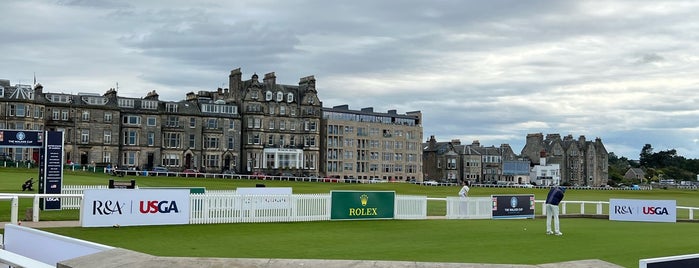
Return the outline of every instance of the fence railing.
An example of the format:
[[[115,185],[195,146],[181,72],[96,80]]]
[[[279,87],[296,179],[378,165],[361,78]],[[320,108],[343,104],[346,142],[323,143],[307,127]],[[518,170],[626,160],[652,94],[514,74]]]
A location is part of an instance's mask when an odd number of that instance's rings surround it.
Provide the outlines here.
[[[270,222],[322,221],[330,220],[331,210],[331,194],[258,195],[237,195],[234,190],[212,190],[202,194],[190,194],[190,224]],[[435,198],[428,198],[424,196],[417,196],[397,195],[395,201],[395,209],[394,218],[399,219],[426,219],[428,214],[427,205],[429,201],[435,201],[446,202],[446,219],[487,219],[492,217],[492,197],[475,197],[463,198],[457,197]],[[102,189],[106,186],[92,186],[68,185],[63,187],[63,194],[20,194],[14,193],[0,194],[0,200],[11,200],[11,221],[16,224],[18,219],[18,198],[33,198],[32,221],[39,222],[39,203],[41,198],[61,198],[62,209],[81,209],[84,189]],[[609,207],[609,201],[562,201],[560,205],[562,215],[608,215]],[[699,207],[676,206],[678,219],[685,219],[694,220],[694,212],[699,211]],[[539,215],[545,215],[544,200],[535,200],[535,203],[540,204],[541,210],[534,212]]]

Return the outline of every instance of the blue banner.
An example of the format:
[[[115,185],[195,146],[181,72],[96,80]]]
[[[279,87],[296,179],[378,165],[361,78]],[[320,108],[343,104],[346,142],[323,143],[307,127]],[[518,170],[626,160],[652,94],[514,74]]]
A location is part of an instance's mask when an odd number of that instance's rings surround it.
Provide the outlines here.
[[[41,163],[39,172],[41,177],[40,178],[39,192],[46,194],[60,194],[62,188],[63,166],[63,132],[51,131],[46,131],[46,140],[44,144],[40,158]],[[45,210],[61,210],[60,198],[44,198],[43,202],[40,202],[41,208]]]
[[[43,136],[45,134],[40,131],[20,130],[0,130],[0,147],[12,147],[35,148],[42,148]]]

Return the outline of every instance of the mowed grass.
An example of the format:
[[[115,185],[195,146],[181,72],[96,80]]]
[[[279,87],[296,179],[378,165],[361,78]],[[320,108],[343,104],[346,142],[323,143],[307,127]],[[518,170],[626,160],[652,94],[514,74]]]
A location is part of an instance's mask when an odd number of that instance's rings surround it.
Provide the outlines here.
[[[587,259],[600,259],[627,267],[638,267],[638,259],[664,256],[697,253],[699,246],[699,225],[693,222],[661,223],[621,222],[596,219],[580,219],[562,218],[561,223],[564,237],[545,236],[545,219],[501,220],[388,220],[199,225],[147,226],[112,228],[50,228],[46,231],[160,256],[332,259],[428,261],[441,262],[520,264],[536,264]],[[392,183],[376,184],[360,184],[293,182],[192,178],[141,177],[117,178],[119,180],[136,179],[138,186],[203,187],[210,189],[234,189],[238,187],[253,187],[259,182],[271,187],[292,187],[294,193],[326,193],[332,190],[394,190],[400,195],[419,195],[431,197],[456,196],[460,187],[439,187]],[[611,198],[650,199],[676,199],[678,206],[699,207],[699,192],[683,190],[620,191],[568,190],[565,200],[607,201]],[[36,178],[37,170],[0,168],[0,193],[21,193],[20,184],[30,176]],[[116,179],[107,175],[65,171],[64,185],[106,185],[109,179]],[[473,186],[470,196],[489,196],[493,194],[534,194],[542,200],[547,192],[543,189],[478,188]],[[41,211],[41,220],[77,219],[77,211]],[[435,216],[445,215],[444,202],[429,201],[427,214]],[[9,202],[0,202],[0,217],[5,221],[9,220]],[[20,214],[27,207],[31,207],[31,199],[22,198],[20,204]],[[568,210],[571,214],[580,209],[578,205],[569,205]],[[595,211],[592,205],[584,208],[589,213]]]

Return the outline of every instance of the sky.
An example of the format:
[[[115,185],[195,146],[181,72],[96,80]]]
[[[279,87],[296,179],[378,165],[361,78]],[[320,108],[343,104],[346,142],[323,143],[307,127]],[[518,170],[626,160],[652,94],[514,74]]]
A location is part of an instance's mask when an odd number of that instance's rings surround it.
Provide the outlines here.
[[[154,89],[164,101],[184,100],[186,93],[227,88],[230,71],[240,67],[245,80],[275,71],[278,84],[297,85],[300,78],[314,74],[319,97],[325,108],[347,104],[352,111],[371,106],[377,113],[395,109],[399,114],[420,110],[423,115],[423,142],[433,136],[440,142],[459,138],[464,145],[477,140],[484,146],[509,144],[517,154],[523,149],[527,134],[534,133],[585,136],[587,140],[601,139],[609,153],[637,160],[644,144],[651,144],[655,152],[673,149],[682,157],[699,159],[699,43],[699,1],[496,1],[417,1],[235,0],[6,0],[0,1],[0,78],[18,84],[42,83],[45,92],[82,93],[102,93],[117,86],[120,97],[142,97]]]

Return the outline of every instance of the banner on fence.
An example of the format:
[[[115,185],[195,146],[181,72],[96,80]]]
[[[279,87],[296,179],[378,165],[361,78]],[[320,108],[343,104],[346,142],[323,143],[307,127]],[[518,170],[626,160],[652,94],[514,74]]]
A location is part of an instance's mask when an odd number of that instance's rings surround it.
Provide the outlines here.
[[[624,221],[662,222],[676,222],[676,200],[646,200],[624,199],[610,199],[609,220]]]
[[[189,224],[190,207],[189,200],[189,189],[146,189],[142,190],[120,189],[85,189],[83,198],[84,207],[81,211],[82,227],[89,227],[153,225],[184,224]]]
[[[527,195],[491,195],[492,201],[492,219],[517,218],[535,218],[535,198],[533,194]]]
[[[395,191],[331,191],[331,220],[349,220],[372,219],[393,219],[395,212]]]

